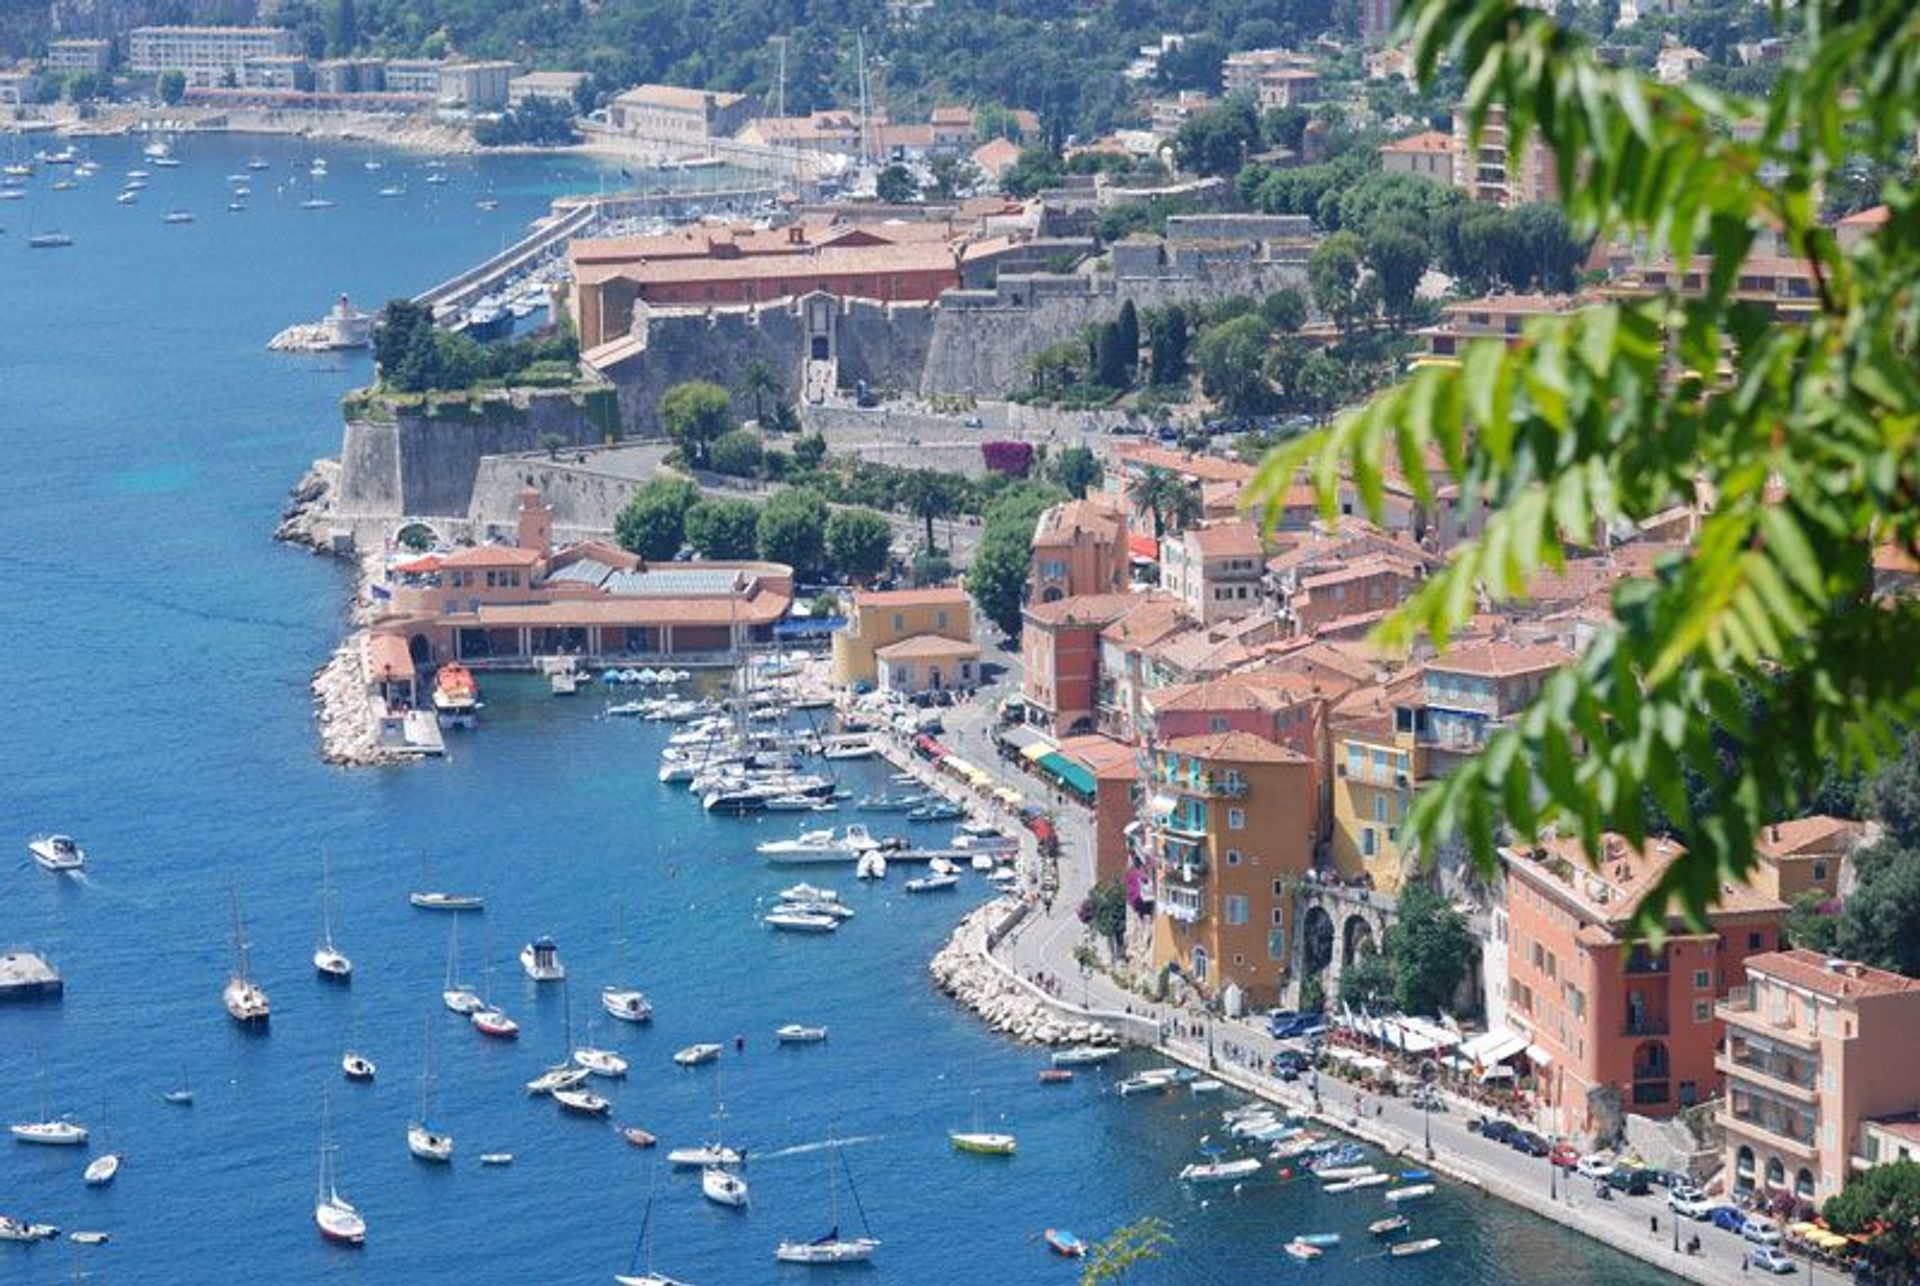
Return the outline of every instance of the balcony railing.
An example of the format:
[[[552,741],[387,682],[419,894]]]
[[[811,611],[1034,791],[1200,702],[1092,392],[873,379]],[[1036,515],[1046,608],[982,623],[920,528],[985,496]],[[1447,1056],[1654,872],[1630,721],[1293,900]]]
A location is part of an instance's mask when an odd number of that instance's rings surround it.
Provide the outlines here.
[[[1641,950],[1637,950],[1628,955],[1624,967],[1625,974],[1633,975],[1661,975],[1669,972],[1669,962],[1665,953],[1654,954]]]
[[[1637,1106],[1651,1106],[1663,1104],[1669,1101],[1670,1085],[1667,1080],[1645,1080],[1635,1079],[1632,1088],[1632,1101]]]
[[[1716,1056],[1715,1067],[1726,1079],[1730,1089],[1738,1089],[1744,1094],[1751,1094],[1759,1090],[1794,1099],[1810,1105],[1816,1102],[1819,1096],[1814,1077],[1809,1073],[1803,1076],[1785,1076],[1777,1074],[1765,1066],[1756,1066],[1729,1056],[1723,1052]]]
[[[1157,905],[1159,910],[1169,918],[1189,924],[1197,923],[1204,918],[1204,897],[1199,889],[1163,884]]]
[[[1722,1125],[1738,1130],[1760,1135],[1777,1147],[1807,1157],[1814,1155],[1814,1130],[1810,1124],[1803,1125],[1782,1113],[1739,1109],[1729,1097],[1721,1111]]]
[[[1751,1046],[1736,1042],[1726,1058],[1732,1069],[1757,1074],[1804,1089],[1814,1088],[1817,1080],[1817,1066],[1801,1059],[1768,1054]]]
[[[1642,1015],[1628,1015],[1622,1025],[1622,1035],[1632,1037],[1666,1037],[1670,1031],[1670,1025],[1666,1016]]]
[[[1819,1040],[1817,1034],[1794,1022],[1790,1015],[1776,1016],[1774,1011],[1755,1005],[1750,996],[1743,991],[1734,991],[1729,998],[1715,1002],[1715,1017],[1737,1028],[1762,1033],[1773,1039],[1783,1040],[1809,1050],[1818,1048]]]

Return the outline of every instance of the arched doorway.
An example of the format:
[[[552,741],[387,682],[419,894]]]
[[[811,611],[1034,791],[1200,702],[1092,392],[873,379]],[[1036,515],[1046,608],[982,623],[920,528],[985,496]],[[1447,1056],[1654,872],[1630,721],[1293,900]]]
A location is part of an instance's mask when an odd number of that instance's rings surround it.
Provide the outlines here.
[[[1064,592],[1057,586],[1050,586],[1042,593],[1042,602],[1049,603],[1061,600],[1064,596]]]
[[[410,658],[416,666],[426,666],[431,664],[433,657],[431,644],[424,634],[416,633],[409,638],[408,647]]]
[[[1310,977],[1324,971],[1333,960],[1334,931],[1331,917],[1324,907],[1315,905],[1307,907],[1300,930],[1304,972]]]
[[[1770,1190],[1777,1191],[1784,1190],[1786,1186],[1785,1170],[1782,1162],[1777,1156],[1769,1159],[1765,1168],[1765,1186]]]
[[[1756,1158],[1751,1146],[1743,1145],[1737,1151],[1735,1161],[1735,1189],[1742,1191],[1749,1191],[1754,1187]]]
[[[1378,945],[1375,941],[1371,924],[1361,915],[1356,914],[1348,918],[1342,929],[1342,968],[1351,967],[1357,959],[1377,953]]]

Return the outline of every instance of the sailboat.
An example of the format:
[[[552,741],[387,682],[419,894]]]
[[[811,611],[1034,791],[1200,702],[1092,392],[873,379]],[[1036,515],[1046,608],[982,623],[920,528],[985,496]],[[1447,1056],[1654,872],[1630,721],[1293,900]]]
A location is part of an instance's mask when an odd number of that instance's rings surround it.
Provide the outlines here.
[[[244,1027],[263,1030],[270,1021],[270,1004],[266,992],[251,981],[250,974],[250,947],[240,913],[236,887],[230,883],[230,900],[234,925],[236,965],[223,990],[223,1003],[230,1016]]]
[[[472,1015],[486,1008],[485,1002],[476,993],[458,981],[458,946],[459,916],[457,912],[453,917],[445,984],[442,994],[445,1006],[452,1012],[462,1015]]]
[[[180,1084],[174,1088],[166,1091],[161,1095],[162,1101],[171,1106],[192,1106],[194,1102],[194,1093],[184,1067]]]
[[[827,1176],[829,1201],[829,1229],[824,1235],[809,1241],[782,1240],[776,1248],[775,1257],[780,1262],[811,1265],[830,1265],[870,1260],[881,1243],[873,1237],[840,1146],[829,1139]],[[831,1159],[837,1154],[840,1158],[841,1167],[865,1235],[849,1238],[841,1235]]]
[[[80,1146],[85,1144],[90,1136],[87,1128],[64,1115],[56,1118],[49,1111],[46,1091],[44,1067],[39,1074],[40,1119],[33,1122],[12,1124],[9,1128],[11,1135],[20,1143],[47,1146]]]
[[[357,1246],[365,1244],[366,1222],[355,1207],[339,1196],[335,1180],[333,1162],[333,1146],[330,1136],[330,1103],[323,1088],[323,1104],[319,1178],[314,1215],[315,1222],[323,1238],[338,1244]]]
[[[470,1024],[482,1034],[493,1038],[510,1040],[518,1038],[519,1025],[504,1012],[493,1006],[490,999],[492,968],[490,962],[485,969],[487,999],[483,1001],[482,1007],[469,1015]]]
[[[569,1001],[566,1006],[566,1039],[561,1061],[544,1069],[542,1073],[524,1085],[528,1094],[537,1096],[575,1090],[586,1079],[588,1072],[585,1067],[576,1067],[572,1061],[571,1008]]]
[[[99,1187],[110,1184],[117,1174],[124,1158],[118,1152],[106,1152],[96,1157],[88,1164],[83,1173],[83,1179],[86,1186]],[[102,1136],[106,1134],[107,1105],[104,1093],[102,1099]]]
[[[357,1018],[350,1028],[349,1046],[343,1051],[341,1066],[343,1074],[348,1081],[358,1083],[371,1083],[375,1078],[377,1069],[373,1062],[356,1050]]]
[[[588,1032],[589,1042],[586,1046],[577,1047],[572,1050],[572,1060],[579,1067],[594,1075],[611,1079],[625,1078],[629,1069],[629,1063],[627,1059],[611,1050],[598,1047],[592,1043],[595,1038],[595,1025],[590,1019]],[[571,1014],[569,1001],[569,1024]]]
[[[423,1019],[423,1064],[421,1076],[421,1105],[419,1119],[409,1124],[407,1136],[409,1150],[414,1157],[429,1162],[450,1163],[455,1143],[452,1136],[432,1126],[430,1112],[430,1073],[431,1039],[430,1023]]]
[[[709,1166],[702,1171],[702,1193],[710,1202],[742,1210],[747,1206],[749,1198],[748,1185],[744,1179],[730,1170],[720,1166]]]
[[[648,1022],[652,1016],[652,1004],[642,992],[617,981],[601,989],[601,1008],[612,1017],[625,1022],[638,1023]],[[616,903],[616,951],[622,977],[626,968],[623,903]]]
[[[713,1129],[713,1141],[707,1145],[670,1150],[668,1162],[676,1168],[690,1168],[733,1167],[745,1164],[746,1152],[726,1146],[721,1140],[722,1126],[726,1113],[720,1093],[720,1077],[716,1071],[714,1092]]]
[[[652,1175],[650,1170],[649,1191],[641,1228],[634,1250],[628,1273],[613,1276],[617,1286],[689,1286],[685,1282],[654,1272],[652,1268],[649,1236],[651,1215],[653,1206]]]
[[[951,1146],[957,1151],[979,1155],[998,1156],[1013,1156],[1017,1150],[1017,1139],[1012,1133],[982,1131],[980,1113],[976,1104],[972,1129],[968,1131],[952,1131],[949,1135]]]
[[[330,875],[327,859],[323,853],[323,877],[322,900],[323,923],[321,940],[312,957],[314,966],[323,979],[343,983],[350,982],[353,967],[350,959],[336,948],[332,940],[330,909]]]

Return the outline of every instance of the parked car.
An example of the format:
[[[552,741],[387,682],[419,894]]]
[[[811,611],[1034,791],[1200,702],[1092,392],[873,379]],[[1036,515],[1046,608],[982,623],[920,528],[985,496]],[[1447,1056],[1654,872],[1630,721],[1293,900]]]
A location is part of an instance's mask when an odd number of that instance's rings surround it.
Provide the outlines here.
[[[1508,1136],[1507,1143],[1515,1150],[1532,1157],[1547,1157],[1551,1151],[1551,1145],[1547,1139],[1535,1132],[1523,1129],[1517,1129]]]
[[[1769,1218],[1759,1215],[1747,1215],[1740,1231],[1743,1238],[1758,1245],[1769,1247],[1778,1246],[1783,1238],[1779,1225]]]
[[[1509,1143],[1511,1136],[1520,1128],[1500,1118],[1488,1118],[1469,1126],[1485,1138],[1496,1142]]]
[[[1300,1017],[1298,1010],[1275,1009],[1270,1011],[1267,1017],[1270,1035],[1276,1038],[1281,1038],[1283,1030],[1291,1023]]]
[[[1752,1252],[1747,1258],[1752,1268],[1777,1275],[1789,1274],[1797,1270],[1798,1264],[1783,1251],[1771,1246],[1764,1246]]]
[[[1555,1144],[1551,1150],[1548,1157],[1550,1164],[1563,1169],[1571,1169],[1575,1167],[1580,1154],[1572,1145],[1565,1143]]]
[[[1290,1048],[1278,1051],[1273,1057],[1272,1064],[1277,1073],[1291,1072],[1296,1075],[1309,1069],[1312,1061],[1311,1056],[1302,1050]]]
[[[1602,1180],[1615,1169],[1612,1159],[1604,1154],[1595,1153],[1581,1156],[1577,1159],[1575,1167],[1578,1174],[1593,1179]]]
[[[1727,1231],[1738,1233],[1742,1231],[1746,1220],[1745,1214],[1737,1208],[1729,1205],[1717,1205],[1706,1218],[1715,1226]]]
[[[1651,1184],[1671,1189],[1696,1190],[1692,1178],[1688,1174],[1654,1167],[1646,1167],[1643,1171]]]
[[[1620,1167],[1616,1166],[1605,1176],[1604,1181],[1617,1192],[1633,1196],[1647,1195],[1651,1189],[1645,1170],[1637,1167]]]
[[[1324,1015],[1316,1013],[1297,1014],[1278,1029],[1272,1031],[1272,1035],[1279,1039],[1292,1039],[1309,1037],[1326,1029],[1326,1020]]]
[[[1675,1189],[1669,1193],[1668,1203],[1671,1210],[1678,1216],[1696,1220],[1702,1220],[1710,1218],[1718,1203],[1695,1190]]]

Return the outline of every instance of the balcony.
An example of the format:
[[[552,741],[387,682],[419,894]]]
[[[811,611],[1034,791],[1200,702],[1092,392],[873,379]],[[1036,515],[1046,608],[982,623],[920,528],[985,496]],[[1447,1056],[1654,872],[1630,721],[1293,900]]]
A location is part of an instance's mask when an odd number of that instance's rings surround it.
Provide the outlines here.
[[[1643,948],[1635,948],[1626,959],[1624,966],[1624,972],[1629,975],[1663,975],[1669,972],[1669,962],[1665,952],[1654,954]]]
[[[1666,1079],[1652,1080],[1637,1079],[1633,1082],[1631,1097],[1634,1105],[1643,1107],[1665,1105],[1670,1099],[1670,1084]]]
[[[1187,924],[1199,923],[1205,916],[1204,896],[1201,890],[1187,886],[1162,883],[1157,903],[1158,910],[1168,918]]]
[[[1819,1037],[1813,1032],[1795,1023],[1786,1015],[1778,1017],[1756,1006],[1744,990],[1735,990],[1727,999],[1716,1002],[1713,1015],[1734,1029],[1748,1031],[1776,1040],[1780,1040],[1809,1051],[1817,1050],[1820,1046]]]
[[[1622,1035],[1630,1037],[1664,1037],[1670,1035],[1670,1025],[1668,1019],[1661,1015],[1629,1014],[1622,1023]]]
[[[1783,1113],[1738,1107],[1730,1094],[1724,1102],[1717,1116],[1724,1128],[1739,1135],[1750,1136],[1765,1146],[1809,1160],[1816,1156],[1812,1124],[1794,1120]]]
[[[1162,853],[1160,864],[1162,878],[1178,879],[1190,883],[1205,878],[1209,871],[1209,865],[1204,855],[1197,851],[1190,850],[1182,852],[1167,851]]]
[[[1749,1060],[1722,1052],[1715,1057],[1715,1068],[1726,1078],[1730,1091],[1737,1082],[1746,1082],[1746,1090],[1757,1088],[1812,1104],[1817,1102],[1819,1096],[1812,1068],[1798,1069],[1779,1060]]]

